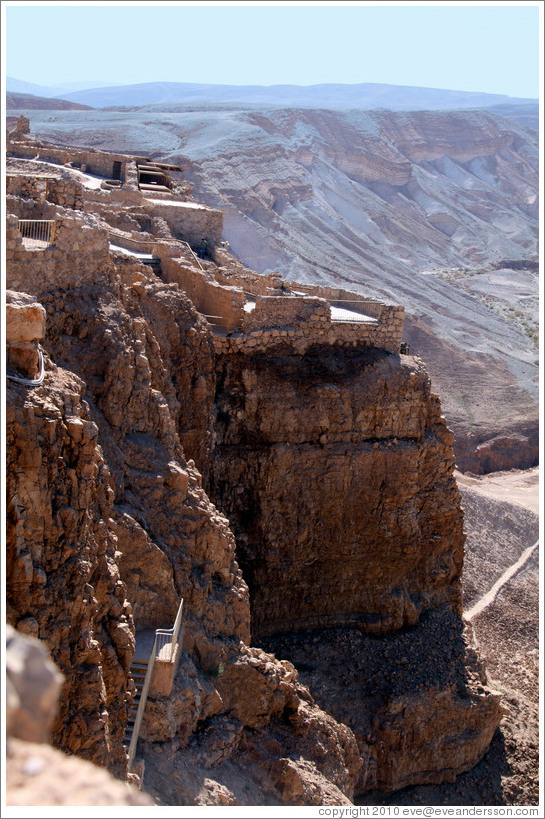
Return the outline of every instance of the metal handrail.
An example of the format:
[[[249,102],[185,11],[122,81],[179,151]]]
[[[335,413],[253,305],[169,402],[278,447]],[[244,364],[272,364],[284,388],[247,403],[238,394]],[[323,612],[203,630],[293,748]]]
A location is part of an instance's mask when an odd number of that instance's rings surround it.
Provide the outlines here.
[[[45,372],[43,356],[41,349],[38,349],[38,365],[39,371],[38,376],[34,379],[29,379],[19,376],[6,374],[6,378],[15,382],[31,387],[40,386],[44,380]]]
[[[197,263],[200,269],[204,272],[204,269],[200,263],[199,259],[189,244],[189,243],[183,240],[179,240],[182,244],[186,245],[189,250]]]
[[[132,248],[126,247],[123,242],[134,245],[132,246],[152,246],[160,244],[162,240],[155,240],[155,241],[135,239],[131,237],[121,236],[112,231],[107,231],[111,243],[116,244],[128,250]],[[195,253],[187,241],[177,239],[176,241],[186,246],[197,263],[200,269],[204,272],[204,269]]]
[[[139,737],[140,729],[144,713],[153,672],[156,653],[157,631],[148,663],[146,674],[139,704],[136,715],[128,753],[128,771],[130,772],[136,753]]]
[[[172,642],[173,646],[177,644],[179,636],[180,636],[182,620],[183,608],[183,599],[182,597],[179,607],[173,628],[173,638]],[[172,659],[173,650],[171,657]]]
[[[18,219],[18,229],[24,239],[43,242],[47,245],[51,245],[53,241],[55,220],[42,220]]]
[[[160,654],[163,647],[167,645],[169,641],[171,645],[170,656],[168,662],[173,662],[176,647],[180,641],[183,610],[183,599],[182,597],[180,603],[174,624],[171,629],[156,629],[154,641],[147,669],[141,696],[136,716],[132,735],[128,753],[128,770],[130,771],[136,752],[140,730],[152,677],[154,665],[156,660],[162,660]]]

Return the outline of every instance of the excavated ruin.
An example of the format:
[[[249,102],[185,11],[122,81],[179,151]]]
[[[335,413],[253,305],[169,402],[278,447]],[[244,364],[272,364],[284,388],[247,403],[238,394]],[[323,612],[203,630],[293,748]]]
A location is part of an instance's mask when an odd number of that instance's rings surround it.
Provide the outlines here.
[[[160,805],[351,805],[355,794],[374,788],[390,790],[412,783],[448,781],[480,760],[502,716],[498,695],[491,691],[460,614],[464,519],[454,476],[452,441],[422,361],[399,353],[403,325],[401,308],[367,301],[361,317],[336,325],[330,312],[347,294],[315,289],[305,293],[245,269],[221,244],[221,215],[196,205],[172,168],[160,167],[162,191],[149,191],[150,169],[141,190],[132,158],[42,146],[19,129],[8,144],[7,308],[7,619],[17,630],[42,640],[65,678],[52,735],[56,748],[98,763],[124,779],[130,766]],[[183,598],[183,627],[169,661],[157,654],[135,761],[127,756],[126,728],[136,693],[135,652],[144,633],[172,628]],[[28,221],[53,223],[51,236],[34,241],[28,234]],[[44,356],[43,381],[36,383],[37,350]],[[194,252],[200,234],[208,239],[203,259]],[[96,187],[115,170],[119,183]]]

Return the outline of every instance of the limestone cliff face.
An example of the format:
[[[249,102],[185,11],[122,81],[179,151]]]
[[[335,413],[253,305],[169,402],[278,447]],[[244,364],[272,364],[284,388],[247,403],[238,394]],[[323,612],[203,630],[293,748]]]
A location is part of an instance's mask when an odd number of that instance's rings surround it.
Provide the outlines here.
[[[144,784],[164,804],[207,804],[226,798],[230,804],[247,804],[252,792],[267,793],[271,804],[350,804],[361,761],[354,736],[317,706],[292,666],[249,646],[249,593],[235,558],[235,540],[226,517],[211,503],[202,486],[202,477],[188,450],[206,473],[211,436],[209,417],[214,385],[213,348],[210,332],[177,285],[166,285],[143,265],[109,261],[90,285],[83,270],[61,288],[45,277],[25,275],[28,289],[47,311],[45,380],[40,387],[10,386],[8,390],[8,621],[45,641],[66,679],[52,738],[58,746],[106,766],[121,777],[127,771],[122,739],[134,687],[129,669],[134,650],[134,629],[171,626],[182,596],[185,610],[184,651],[172,696],[150,699],[139,750],[150,772]],[[235,794],[230,776],[236,767],[249,790]],[[153,774],[158,752],[161,758],[160,775]],[[205,780],[195,781],[195,770],[204,771]]]
[[[66,678],[53,731],[54,743],[63,750],[83,756],[121,775],[126,769],[126,758],[121,746],[128,696],[128,671],[134,650],[134,629],[131,611],[115,559],[115,539],[110,536],[108,522],[112,509],[113,493],[109,484],[110,474],[98,443],[98,430],[83,399],[84,384],[77,376],[52,365],[48,367],[47,388],[30,392],[25,387],[9,383],[6,392],[7,491],[6,600],[7,620],[20,631],[43,640]]]
[[[239,558],[250,588],[253,636],[307,627],[352,624],[377,635],[416,623],[422,611],[446,601],[459,611],[464,538],[458,492],[453,475],[452,436],[440,414],[439,401],[430,392],[428,375],[419,360],[370,350],[339,351],[333,347],[312,349],[301,357],[279,347],[268,355],[224,356],[218,359],[213,497],[229,517],[237,536]]]
[[[122,575],[126,578],[138,628],[173,623],[181,596],[186,603],[189,618],[194,620],[195,632],[247,639],[247,590],[234,559],[235,542],[224,516],[214,510],[203,491],[201,475],[192,459],[187,457],[181,442],[187,439],[187,452],[204,462],[211,394],[213,352],[210,337],[189,301],[176,286],[163,284],[139,265],[109,264],[103,271],[102,282],[94,282],[92,300],[87,284],[57,291],[49,286],[44,293],[36,282],[35,293],[48,311],[46,344],[55,360],[77,370],[86,383],[86,399],[101,431],[101,442],[108,461],[114,498],[111,528],[118,542],[118,561]]]
[[[203,312],[235,299],[242,313],[243,288],[263,294],[279,285],[229,263],[228,252],[202,265],[189,254],[179,266],[180,242],[162,243],[161,276],[132,256],[111,247],[98,213],[76,213],[50,202],[58,233],[52,248],[33,250],[23,239],[15,214],[8,217],[8,287],[12,288],[10,344],[11,366],[35,367],[37,338],[43,340],[45,379],[36,385],[9,383],[7,404],[8,574],[8,622],[46,642],[65,679],[53,734],[56,745],[110,768],[119,776],[126,774],[122,737],[135,687],[130,669],[136,630],[170,627],[184,597],[184,644],[170,697],[154,690],[148,703],[139,748],[146,786],[162,804],[350,804],[355,791],[451,777],[479,759],[499,718],[498,704],[476,672],[460,630],[460,580],[463,547],[462,518],[453,471],[452,441],[421,361],[397,354],[398,342],[379,351],[366,333],[344,336],[308,320],[304,337],[291,330],[259,332],[245,340],[216,325],[214,333],[183,290],[185,281]],[[316,657],[328,655],[324,628],[349,628],[348,645],[358,647],[354,635],[379,643],[397,636],[410,667],[432,641],[438,655],[422,687],[410,673],[403,688],[395,685],[397,653],[383,654],[388,676],[373,695],[374,674],[356,667],[357,686],[347,694],[345,711],[335,711],[335,687],[310,678],[311,689],[302,683],[283,643],[250,646],[250,604],[253,636],[270,640],[293,629],[312,628]],[[300,302],[323,312],[325,301],[297,296],[296,303],[284,296],[272,307],[271,320]],[[15,332],[27,312],[36,319],[32,334]],[[426,624],[443,612],[443,626],[426,630]],[[140,195],[130,190],[126,216]],[[250,329],[259,317],[258,298]]]

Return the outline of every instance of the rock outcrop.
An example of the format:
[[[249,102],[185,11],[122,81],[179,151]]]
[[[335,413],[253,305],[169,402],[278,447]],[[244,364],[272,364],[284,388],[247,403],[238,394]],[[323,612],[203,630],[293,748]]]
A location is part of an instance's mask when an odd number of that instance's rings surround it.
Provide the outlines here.
[[[459,496],[453,474],[452,436],[446,427],[437,397],[430,394],[429,380],[422,363],[409,357],[392,356],[376,350],[342,350],[318,347],[300,356],[281,345],[265,354],[218,356],[213,496],[229,518],[237,536],[238,554],[250,589],[253,637],[272,632],[351,623],[377,635],[416,623],[422,611],[447,601],[460,611],[460,583],[464,542]]]
[[[8,286],[25,294],[11,300],[46,319],[42,342],[44,380],[9,380],[7,391],[7,617],[12,626],[43,641],[65,678],[52,733],[55,746],[104,766],[121,778],[128,776],[124,732],[136,688],[131,665],[138,631],[170,627],[184,598],[183,651],[170,693],[152,689],[143,723],[136,769],[144,772],[144,784],[160,804],[348,805],[358,790],[448,779],[480,757],[499,719],[499,708],[461,634],[462,515],[453,472],[452,440],[422,362],[372,345],[381,318],[363,317],[364,333],[343,340],[318,328],[314,346],[307,333],[303,349],[290,335],[261,337],[260,347],[224,343],[245,331],[229,327],[225,316],[201,315],[213,305],[230,304],[229,319],[244,316],[244,289],[281,299],[278,281],[242,269],[225,250],[203,264],[161,223],[156,255],[131,253],[110,242],[96,195],[81,194],[90,214],[44,200],[38,188],[26,187],[8,221]],[[393,640],[417,660],[430,642],[437,652],[437,674],[427,666],[425,685],[409,675],[401,688],[393,684],[398,649],[383,653],[388,666],[378,699],[373,697],[373,674],[346,698],[346,710],[337,717],[331,695],[317,695],[302,682],[289,656],[277,656],[249,643],[296,628],[357,627],[350,640]],[[25,244],[16,216],[33,211],[58,221],[58,241],[46,249]],[[130,220],[155,207],[135,190],[121,191],[118,216]],[[294,299],[325,311],[330,302],[300,294]],[[431,720],[438,726],[435,745],[422,725]],[[392,310],[396,339],[402,327],[402,310]],[[400,766],[396,778],[386,774],[390,762]],[[108,157],[96,156],[97,166],[109,167]],[[118,241],[138,241],[118,231]]]
[[[291,800],[350,804],[360,763],[353,734],[322,712],[298,680],[296,670],[243,647],[250,639],[248,590],[235,560],[235,541],[227,519],[209,501],[194,461],[186,458],[181,443],[185,433],[198,458],[205,456],[211,434],[208,424],[213,382],[213,347],[209,330],[177,286],[163,284],[146,267],[108,263],[97,281],[56,289],[40,277],[28,282],[48,313],[45,347],[62,367],[47,357],[44,385],[31,391],[19,384],[8,385],[9,464],[8,618],[16,627],[45,641],[66,678],[53,734],[55,745],[104,765],[121,777],[127,766],[122,736],[134,687],[128,670],[134,649],[134,629],[171,625],[181,596],[186,608],[184,658],[172,697],[150,700],[141,742],[141,754],[147,765],[155,750],[175,747],[178,753],[160,764],[176,779],[199,744],[203,724],[209,727],[207,735],[213,761],[224,730],[225,716],[234,712],[236,742],[229,742],[215,762],[219,768],[259,733],[252,781],[258,782],[261,768],[269,770],[281,746],[271,738],[293,713],[297,726],[286,730],[295,758],[304,754],[315,775],[311,797],[298,772],[269,774],[268,788],[276,805]],[[166,804],[193,803],[200,798],[189,783],[169,795],[163,780],[155,791],[152,776],[149,787]],[[316,731],[326,735],[334,756],[313,749]],[[67,368],[77,369],[85,382]]]
[[[147,795],[139,793],[136,788],[118,781],[105,771],[76,757],[71,757],[51,747],[48,743],[51,726],[54,720],[63,677],[49,658],[45,645],[32,637],[24,636],[8,626],[6,630],[6,679],[7,685],[6,708],[6,805],[11,806],[96,806],[115,805],[153,806],[153,802]]]
[[[363,762],[355,793],[399,790],[412,784],[450,782],[480,759],[487,749],[502,715],[499,693],[488,689],[483,666],[476,653],[471,632],[448,605],[424,613],[415,626],[378,640],[358,630],[339,627],[320,631],[296,633],[265,638],[264,644],[279,656],[289,658],[300,670],[301,678],[311,689],[322,708],[354,730]]]
[[[131,612],[115,558],[115,544],[108,527],[113,497],[109,472],[98,443],[98,427],[91,419],[87,404],[82,400],[83,382],[73,373],[48,364],[46,386],[29,393],[27,387],[10,382],[6,391],[7,494],[6,609],[7,619],[17,630],[46,642],[52,658],[66,677],[53,732],[55,745],[68,752],[77,753],[122,775],[126,770],[126,758],[121,744],[128,696],[128,672],[134,647],[134,629]]]

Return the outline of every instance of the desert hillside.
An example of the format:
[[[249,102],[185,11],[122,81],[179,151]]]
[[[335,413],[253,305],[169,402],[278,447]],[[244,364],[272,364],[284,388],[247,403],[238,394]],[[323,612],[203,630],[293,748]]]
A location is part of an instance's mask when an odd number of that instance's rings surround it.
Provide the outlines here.
[[[90,106],[83,105],[66,100],[54,98],[48,98],[35,95],[12,92],[6,93],[6,109],[23,109],[60,110],[89,110]]]
[[[538,223],[537,132],[516,122],[517,105],[505,108],[508,118],[486,110],[401,112],[217,107],[214,111],[196,106],[126,111],[57,112],[52,118],[45,112],[28,112],[34,129],[40,137],[63,144],[142,152],[181,164],[200,201],[224,211],[224,237],[237,257],[261,274],[277,270],[284,279],[341,286],[403,304],[406,309],[405,341],[425,360],[456,439],[455,448],[458,467],[478,473],[514,467],[527,468],[537,463],[537,338],[538,302],[537,243]]]

